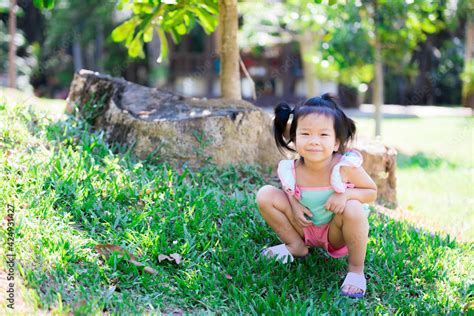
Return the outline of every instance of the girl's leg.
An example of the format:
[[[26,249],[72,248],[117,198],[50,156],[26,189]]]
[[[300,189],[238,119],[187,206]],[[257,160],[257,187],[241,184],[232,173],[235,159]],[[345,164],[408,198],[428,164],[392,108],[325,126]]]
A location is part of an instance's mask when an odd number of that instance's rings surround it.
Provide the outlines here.
[[[286,194],[281,190],[269,185],[260,188],[257,194],[256,199],[258,207],[264,219],[277,234],[285,244],[292,255],[297,257],[307,255],[309,250],[307,246],[305,246],[303,238],[303,228],[294,221],[290,203],[289,202]]]
[[[367,218],[362,205],[358,200],[348,200],[343,213],[335,216],[330,225],[328,236],[329,241],[336,250],[346,245],[347,245],[349,251],[348,266],[348,272],[363,274],[368,238],[369,227]],[[363,292],[360,289],[347,285],[343,289],[344,292],[353,293]]]

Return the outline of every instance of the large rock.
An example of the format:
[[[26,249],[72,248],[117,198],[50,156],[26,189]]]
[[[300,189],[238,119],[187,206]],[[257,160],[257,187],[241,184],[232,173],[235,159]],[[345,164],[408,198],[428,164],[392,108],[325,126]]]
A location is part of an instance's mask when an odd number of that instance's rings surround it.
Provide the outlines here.
[[[203,165],[211,156],[213,162],[218,165],[248,163],[274,167],[282,157],[275,146],[271,131],[271,117],[260,109],[245,101],[218,99],[205,99],[187,98],[157,89],[142,86],[120,79],[84,70],[74,75],[68,98],[68,110],[78,107],[80,115],[96,127],[105,130],[107,140],[133,146],[133,151],[139,158],[144,158],[152,154],[174,165],[182,165],[185,161],[191,166]]]
[[[378,141],[372,140],[360,140],[355,144],[354,148],[361,152],[364,158],[363,167],[376,183],[377,184],[378,192],[377,202],[380,204],[392,207],[397,206],[396,185],[396,158],[397,154],[396,150],[385,145]]]

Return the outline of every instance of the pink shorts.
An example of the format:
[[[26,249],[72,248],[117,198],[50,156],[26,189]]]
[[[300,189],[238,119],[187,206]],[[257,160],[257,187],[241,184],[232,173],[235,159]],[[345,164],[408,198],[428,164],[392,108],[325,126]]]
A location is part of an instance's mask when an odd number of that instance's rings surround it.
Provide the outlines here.
[[[314,225],[304,228],[304,241],[306,246],[319,247],[324,248],[331,257],[336,258],[348,255],[348,249],[346,245],[341,248],[335,250],[328,240],[328,235],[330,223],[329,223],[318,226]]]

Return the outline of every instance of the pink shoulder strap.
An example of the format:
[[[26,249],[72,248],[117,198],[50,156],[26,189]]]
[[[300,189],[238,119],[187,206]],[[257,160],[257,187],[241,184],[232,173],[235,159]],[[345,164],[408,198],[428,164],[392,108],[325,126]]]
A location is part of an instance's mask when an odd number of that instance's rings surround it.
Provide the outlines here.
[[[294,160],[283,160],[279,162],[277,172],[280,180],[284,191],[289,194],[295,196],[299,200],[300,194],[298,187],[297,189],[296,183],[294,165]]]
[[[354,150],[350,150],[343,154],[340,161],[334,166],[331,175],[331,184],[335,191],[339,193],[344,193],[347,187],[348,187],[343,181],[340,173],[340,169],[342,166],[346,166],[358,168],[362,165],[363,159],[362,155],[358,151]]]

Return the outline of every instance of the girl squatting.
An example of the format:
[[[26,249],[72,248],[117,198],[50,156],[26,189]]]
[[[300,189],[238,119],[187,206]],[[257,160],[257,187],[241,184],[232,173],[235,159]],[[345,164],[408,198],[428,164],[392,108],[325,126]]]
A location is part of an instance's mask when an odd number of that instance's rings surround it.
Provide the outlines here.
[[[284,243],[264,250],[263,255],[270,257],[275,257],[284,262],[293,261],[295,257],[305,257],[309,251],[309,247],[323,247],[331,257],[338,258],[348,255],[348,272],[341,288],[341,295],[352,297],[364,297],[366,289],[366,281],[364,273],[364,265],[369,231],[367,203],[375,201],[378,192],[374,182],[362,167],[362,157],[359,152],[347,149],[347,145],[354,137],[356,130],[354,121],[346,116],[329,94],[325,94],[320,97],[314,97],[292,109],[285,103],[280,103],[275,109],[275,116],[273,124],[274,135],[277,147],[283,153],[287,151],[298,153],[300,158],[296,160],[281,160],[278,166],[278,175],[283,189],[267,185],[259,190],[256,197],[258,207],[264,219]],[[286,126],[291,116],[293,116],[289,130]]]

